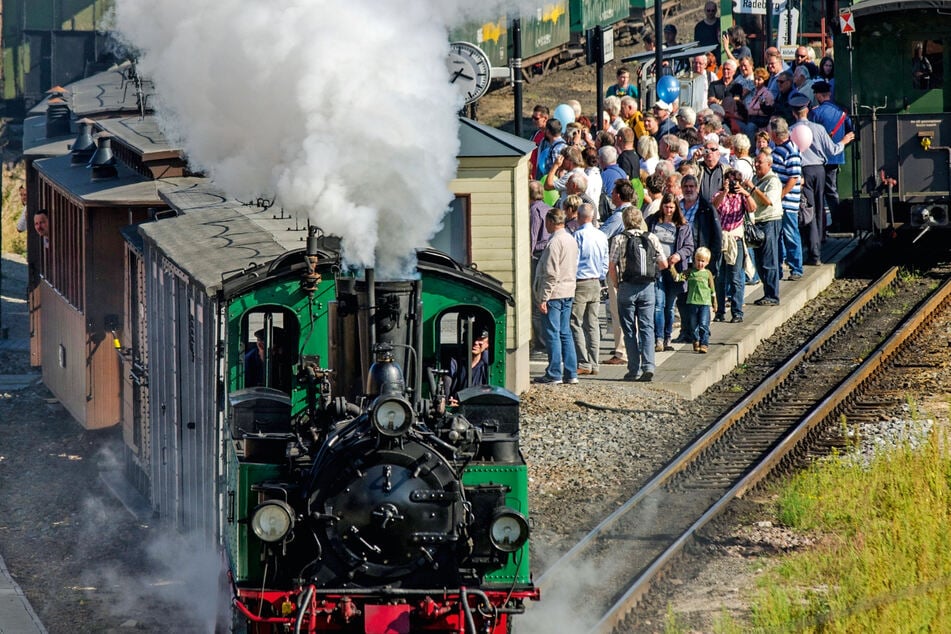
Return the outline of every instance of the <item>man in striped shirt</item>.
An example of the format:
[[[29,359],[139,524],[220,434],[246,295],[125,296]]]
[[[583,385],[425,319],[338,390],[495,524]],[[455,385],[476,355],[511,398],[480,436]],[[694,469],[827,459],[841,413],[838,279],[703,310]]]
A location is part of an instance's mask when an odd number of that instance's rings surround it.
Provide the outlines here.
[[[780,247],[780,263],[785,262],[789,268],[790,274],[788,279],[795,281],[801,279],[803,271],[802,249],[799,228],[799,213],[801,194],[802,168],[800,152],[790,138],[788,124],[782,117],[773,117],[770,121],[769,128],[771,139],[775,147],[772,153],[773,171],[779,178],[782,185],[782,207],[783,211],[782,236]]]

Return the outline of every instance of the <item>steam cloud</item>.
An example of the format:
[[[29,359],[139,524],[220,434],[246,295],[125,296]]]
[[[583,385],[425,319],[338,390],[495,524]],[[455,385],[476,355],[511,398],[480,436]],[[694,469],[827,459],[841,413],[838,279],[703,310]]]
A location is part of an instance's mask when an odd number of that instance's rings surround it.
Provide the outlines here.
[[[354,266],[376,266],[381,277],[401,275],[417,247],[424,246],[437,230],[452,196],[447,184],[455,175],[458,150],[458,113],[464,100],[450,83],[446,65],[450,29],[472,20],[497,21],[509,11],[535,16],[545,2],[526,0],[467,2],[460,0],[420,0],[402,3],[368,0],[116,0],[113,21],[118,34],[139,51],[138,69],[155,83],[159,100],[153,104],[168,136],[182,144],[192,165],[205,171],[226,194],[243,200],[271,194],[285,210],[343,238],[344,258]],[[546,627],[571,622],[563,612],[548,613],[551,601],[524,618],[529,631],[555,631]],[[185,557],[200,569],[186,572],[184,577],[208,587],[207,573],[218,568],[205,554]],[[197,548],[162,543],[152,552],[191,552]],[[172,584],[191,599],[207,596],[211,591],[197,592],[189,585]]]
[[[117,0],[114,20],[118,33],[141,52],[139,68],[154,81],[160,97],[156,108],[168,135],[182,144],[192,164],[203,170],[228,194],[241,199],[273,195],[283,208],[342,238],[345,261],[356,266],[376,265],[381,276],[395,275],[412,262],[413,249],[424,246],[437,230],[452,196],[447,184],[454,177],[459,146],[457,113],[463,105],[461,94],[447,81],[448,29],[469,20],[497,19],[507,11],[499,4],[435,0],[400,3],[369,0],[197,0]]]

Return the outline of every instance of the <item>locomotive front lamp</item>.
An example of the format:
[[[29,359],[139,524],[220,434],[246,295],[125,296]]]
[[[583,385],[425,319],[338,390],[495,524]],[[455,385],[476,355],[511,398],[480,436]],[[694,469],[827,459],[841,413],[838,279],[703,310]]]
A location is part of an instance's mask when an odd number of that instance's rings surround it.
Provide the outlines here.
[[[527,519],[519,513],[509,508],[505,508],[496,512],[491,524],[489,532],[490,541],[495,548],[503,552],[514,552],[523,546],[529,537],[529,527]]]
[[[416,420],[412,406],[403,398],[392,396],[377,399],[371,411],[371,419],[374,429],[383,436],[398,437],[407,433]]]
[[[271,543],[283,540],[292,529],[294,524],[294,511],[287,503],[280,500],[270,500],[261,504],[252,512],[251,527],[256,536],[263,541]]]

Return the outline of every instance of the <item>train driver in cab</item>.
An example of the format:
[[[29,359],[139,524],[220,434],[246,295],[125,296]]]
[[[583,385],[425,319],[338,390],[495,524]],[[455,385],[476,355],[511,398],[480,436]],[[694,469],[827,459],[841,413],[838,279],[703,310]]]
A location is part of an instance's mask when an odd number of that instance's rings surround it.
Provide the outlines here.
[[[272,331],[272,348],[269,355],[267,355],[265,329],[260,329],[255,332],[256,344],[247,351],[244,356],[244,368],[245,388],[265,386],[289,391],[289,385],[285,386],[283,378],[285,373],[281,363],[282,356],[281,352],[282,348],[281,343],[283,332],[282,328],[274,327]],[[265,382],[265,360],[270,356],[270,367],[271,381]]]
[[[457,400],[459,391],[468,387],[488,384],[489,356],[489,331],[485,328],[475,330],[477,334],[473,341],[469,358],[468,360],[450,359],[450,374],[445,378],[446,386],[446,392],[450,398],[450,402],[454,404]]]

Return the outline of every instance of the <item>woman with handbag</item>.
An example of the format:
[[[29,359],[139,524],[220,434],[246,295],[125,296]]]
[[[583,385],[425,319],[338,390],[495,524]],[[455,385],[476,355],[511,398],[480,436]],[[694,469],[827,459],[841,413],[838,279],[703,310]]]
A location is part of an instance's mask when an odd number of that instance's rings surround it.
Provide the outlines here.
[[[772,170],[772,151],[764,147],[754,159],[754,179],[742,183],[738,188],[738,192],[744,197],[747,214],[745,222],[750,221],[763,230],[763,243],[754,249],[756,266],[764,287],[764,296],[753,303],[762,306],[779,305],[780,256],[779,249],[783,215],[782,204],[782,185],[778,177]]]
[[[694,252],[694,245],[692,229],[686,219],[675,195],[666,192],[662,197],[658,211],[645,219],[649,233],[656,235],[662,247],[663,254],[668,260],[669,266],[667,270],[658,271],[655,286],[655,352],[674,350],[671,344],[674,316],[674,307],[678,296],[687,290],[681,275],[688,269],[687,265]]]
[[[716,277],[716,294],[720,299],[714,321],[725,322],[726,300],[729,299],[731,310],[731,323],[743,323],[746,279],[745,268],[746,243],[744,237],[744,219],[746,215],[746,197],[740,193],[742,175],[738,170],[732,169],[725,173],[723,188],[714,195],[712,203],[718,214],[723,233],[722,264]]]

